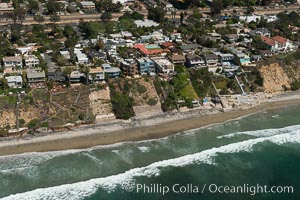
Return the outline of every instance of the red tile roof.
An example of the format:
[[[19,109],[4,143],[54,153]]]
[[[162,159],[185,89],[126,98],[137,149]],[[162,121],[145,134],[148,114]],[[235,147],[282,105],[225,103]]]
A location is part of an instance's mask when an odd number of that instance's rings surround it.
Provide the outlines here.
[[[262,41],[266,43],[267,45],[271,46],[275,45],[275,41],[272,39],[265,36],[261,36]]]
[[[136,44],[135,43],[134,48],[139,49],[142,53],[146,55],[150,55],[162,53],[164,52],[164,50],[160,48],[156,49],[147,49],[145,45],[143,44]]]
[[[276,36],[272,37],[272,39],[282,44],[285,44],[287,41],[287,39],[281,36]]]
[[[175,44],[171,42],[168,41],[163,43],[162,42],[161,46],[167,48],[174,46],[175,46]]]

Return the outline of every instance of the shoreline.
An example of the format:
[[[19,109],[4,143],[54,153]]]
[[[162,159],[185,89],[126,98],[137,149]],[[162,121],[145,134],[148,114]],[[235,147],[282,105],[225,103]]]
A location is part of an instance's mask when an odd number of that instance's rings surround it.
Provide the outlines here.
[[[168,136],[181,132],[202,128],[216,124],[238,119],[239,118],[248,116],[265,110],[269,110],[292,106],[300,105],[300,95],[297,93],[285,93],[282,95],[276,96],[263,102],[260,104],[250,108],[240,109],[227,112],[220,112],[201,114],[194,112],[190,112],[180,115],[170,115],[168,114],[139,121],[137,122],[143,125],[129,126],[131,125],[118,122],[106,124],[101,124],[93,126],[84,126],[77,129],[65,132],[48,134],[44,136],[34,136],[30,138],[15,138],[3,141],[0,142],[0,156],[32,152],[58,151],[72,149],[82,149],[102,145],[110,145],[115,143],[141,141],[145,140],[162,138]]]

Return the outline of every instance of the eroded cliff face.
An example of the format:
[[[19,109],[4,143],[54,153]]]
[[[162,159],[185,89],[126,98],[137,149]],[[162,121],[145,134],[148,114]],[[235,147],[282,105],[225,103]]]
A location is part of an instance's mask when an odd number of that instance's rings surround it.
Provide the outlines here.
[[[266,65],[262,66],[260,69],[261,76],[263,77],[264,81],[263,85],[265,89],[265,92],[270,93],[275,93],[282,92],[290,88],[291,81],[292,81],[284,70],[279,64],[280,63],[272,63],[274,64]]]

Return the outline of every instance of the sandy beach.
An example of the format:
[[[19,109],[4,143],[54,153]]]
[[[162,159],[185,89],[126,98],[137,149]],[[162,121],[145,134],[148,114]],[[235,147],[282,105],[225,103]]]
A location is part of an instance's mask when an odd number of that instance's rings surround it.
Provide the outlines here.
[[[128,141],[136,141],[159,138],[171,135],[180,132],[207,126],[214,124],[236,119],[245,116],[266,110],[280,108],[280,107],[300,105],[300,97],[299,93],[285,93],[285,94],[274,97],[254,107],[226,112],[218,112],[207,114],[199,114],[199,110],[192,113],[178,114],[167,114],[150,119],[143,120],[131,123],[114,123],[85,127],[81,127],[75,130],[59,133],[53,133],[43,136],[38,136],[30,138],[15,138],[5,141],[0,141],[0,155],[6,155],[23,153],[28,152],[39,152],[86,148],[99,145],[106,145]]]

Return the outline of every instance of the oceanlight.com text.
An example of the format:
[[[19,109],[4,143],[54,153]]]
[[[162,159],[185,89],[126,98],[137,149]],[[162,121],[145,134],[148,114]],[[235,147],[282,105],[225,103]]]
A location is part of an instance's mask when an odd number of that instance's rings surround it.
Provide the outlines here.
[[[182,185],[182,184],[165,185],[161,184],[136,184],[128,188],[123,188],[128,192],[133,192],[147,194],[160,194],[165,195],[169,193],[182,194],[202,194],[206,193],[217,194],[247,194],[252,196],[259,194],[294,194],[294,186],[272,186],[256,184],[257,185],[251,185],[247,184],[230,186],[228,185],[206,184],[201,185],[189,184]]]

